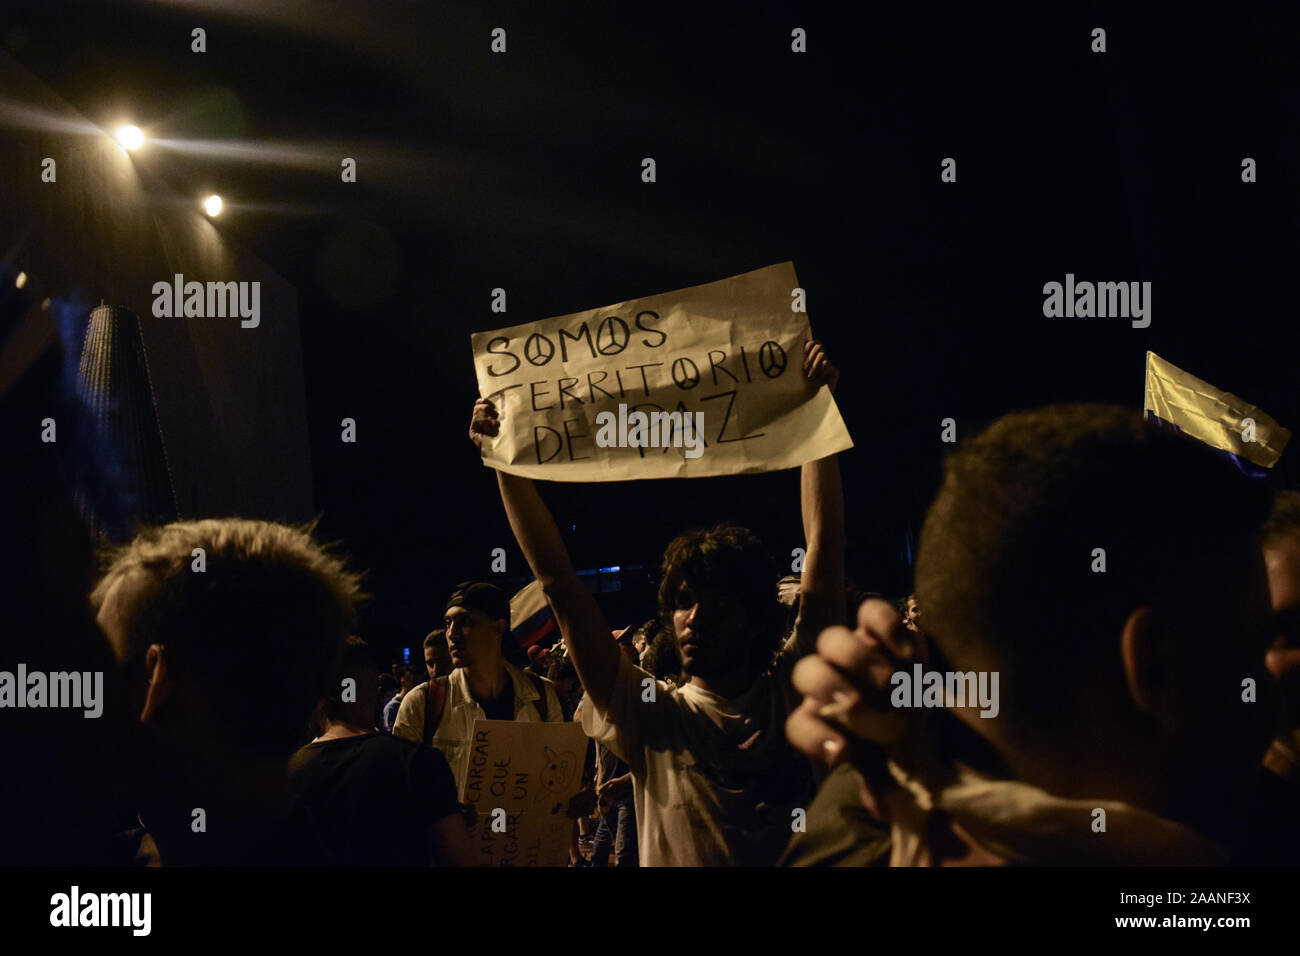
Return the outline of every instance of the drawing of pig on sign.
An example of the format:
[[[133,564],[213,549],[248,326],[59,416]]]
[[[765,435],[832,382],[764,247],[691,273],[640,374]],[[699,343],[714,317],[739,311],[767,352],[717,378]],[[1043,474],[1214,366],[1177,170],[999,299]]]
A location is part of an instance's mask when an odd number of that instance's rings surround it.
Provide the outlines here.
[[[461,799],[474,805],[478,813],[472,839],[480,866],[566,866],[572,822],[566,810],[581,788],[582,759],[588,742],[579,724],[568,722],[525,722],[477,720],[474,726],[474,744]]]
[[[574,753],[569,750],[558,754],[549,747],[544,747],[544,755],[548,762],[542,773],[539,790],[534,802],[546,800],[558,801],[556,796],[575,775],[577,762]]]

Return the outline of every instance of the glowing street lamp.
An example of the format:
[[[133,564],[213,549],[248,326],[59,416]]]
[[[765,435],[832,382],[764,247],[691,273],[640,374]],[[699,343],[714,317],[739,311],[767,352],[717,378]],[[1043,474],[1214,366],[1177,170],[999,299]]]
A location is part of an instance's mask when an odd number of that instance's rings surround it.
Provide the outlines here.
[[[144,134],[139,128],[133,125],[128,125],[122,127],[117,130],[116,136],[120,144],[127,150],[136,150],[144,143]]]
[[[209,217],[216,217],[221,211],[223,204],[221,197],[217,195],[213,194],[206,199],[203,205],[206,212]]]

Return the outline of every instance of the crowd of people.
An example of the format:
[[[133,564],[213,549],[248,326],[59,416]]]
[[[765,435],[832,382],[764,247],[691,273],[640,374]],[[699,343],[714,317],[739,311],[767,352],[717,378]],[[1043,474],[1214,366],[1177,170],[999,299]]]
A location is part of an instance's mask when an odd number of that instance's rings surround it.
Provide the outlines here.
[[[761,541],[731,523],[678,535],[663,553],[657,605],[643,624],[614,628],[575,569],[546,503],[532,480],[496,471],[503,510],[556,621],[559,640],[520,667],[509,661],[510,597],[492,582],[468,581],[454,588],[424,645],[424,662],[389,673],[354,633],[361,577],[306,529],[236,518],[183,521],[146,529],[104,557],[93,580],[73,515],[37,475],[7,477],[8,493],[25,492],[40,520],[11,513],[15,547],[30,545],[33,559],[6,589],[18,625],[39,625],[81,670],[99,666],[111,676],[110,719],[93,739],[63,725],[84,784],[104,769],[95,754],[111,736],[121,786],[98,790],[122,816],[37,819],[37,834],[15,862],[99,862],[97,832],[107,860],[124,865],[472,865],[475,809],[460,799],[476,719],[578,723],[591,742],[582,790],[571,802],[571,866],[665,866],[1300,863],[1300,495],[1242,475],[1220,454],[1119,407],[1073,405],[1008,414],[951,455],[923,528],[912,594],[895,603],[846,583],[844,493],[835,456],[803,464],[799,487],[806,556],[801,574],[780,579]],[[995,675],[996,714],[971,697],[899,695],[900,674]],[[49,785],[2,792],[14,810],[54,795],[62,814],[75,802],[56,773]],[[835,388],[839,374],[817,342],[808,344],[802,370],[813,385]],[[483,398],[473,407],[469,436],[479,446],[499,431],[499,411]],[[36,745],[5,738],[6,760]]]

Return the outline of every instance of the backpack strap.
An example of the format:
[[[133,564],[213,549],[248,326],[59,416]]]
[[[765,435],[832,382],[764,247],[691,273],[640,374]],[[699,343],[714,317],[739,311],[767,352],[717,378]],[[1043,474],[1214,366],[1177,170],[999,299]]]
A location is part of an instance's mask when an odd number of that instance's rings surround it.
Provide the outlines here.
[[[548,718],[548,698],[546,690],[546,683],[540,676],[532,672],[526,672],[540,696],[536,705],[541,721],[546,722]]]
[[[426,691],[425,711],[422,735],[422,741],[424,745],[431,745],[432,739],[441,720],[445,707],[448,689],[448,680],[444,678],[436,678],[429,681]]]

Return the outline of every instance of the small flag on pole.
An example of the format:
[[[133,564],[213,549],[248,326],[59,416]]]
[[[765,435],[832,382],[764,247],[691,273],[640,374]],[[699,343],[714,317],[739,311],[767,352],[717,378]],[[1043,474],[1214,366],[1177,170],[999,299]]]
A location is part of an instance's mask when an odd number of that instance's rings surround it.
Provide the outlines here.
[[[1148,351],[1146,369],[1145,414],[1177,427],[1181,431],[1233,457],[1246,473],[1255,474],[1276,465],[1292,433],[1257,407],[1230,393],[1222,391]]]
[[[535,645],[549,646],[557,639],[555,618],[539,582],[535,579],[518,591],[510,601],[512,634],[519,647],[525,650]]]

